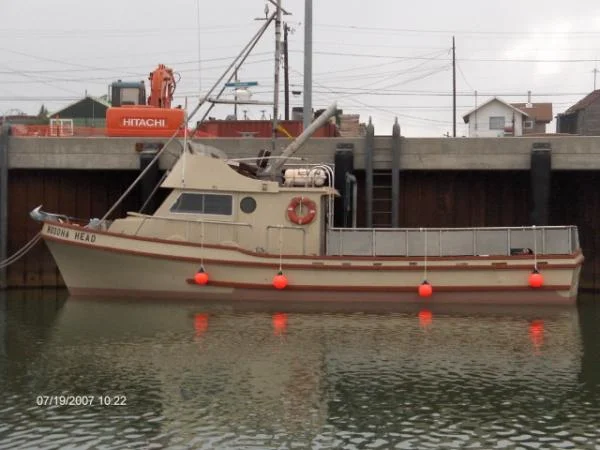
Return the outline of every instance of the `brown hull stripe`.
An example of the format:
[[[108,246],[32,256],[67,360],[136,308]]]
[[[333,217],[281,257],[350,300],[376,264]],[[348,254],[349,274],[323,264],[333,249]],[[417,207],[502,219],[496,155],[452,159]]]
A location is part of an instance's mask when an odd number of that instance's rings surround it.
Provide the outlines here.
[[[214,264],[244,267],[258,267],[279,268],[279,262],[239,261],[201,258],[170,255],[158,255],[153,253],[102,246],[84,242],[66,240],[53,236],[44,235],[45,240],[73,246],[84,247],[92,250],[109,252],[157,259],[192,262],[198,264],[202,261],[206,264]],[[377,265],[334,265],[287,263],[283,264],[286,269],[311,270],[362,271],[423,271],[423,266],[385,266],[378,258]],[[453,265],[428,265],[428,271],[479,271],[524,270],[531,270],[534,264],[519,264],[463,265],[465,263]],[[554,264],[553,263],[539,264],[541,270],[574,269],[581,265],[582,261],[577,262]],[[326,257],[310,257],[314,260],[320,261]],[[571,257],[567,255],[560,258],[564,259]],[[260,259],[264,256],[256,254]]]
[[[354,292],[416,292],[418,286],[359,286],[337,285],[288,285],[284,290],[297,291],[331,291]],[[547,285],[536,289],[532,288],[527,285],[497,286],[474,285],[464,286],[441,286],[433,285],[434,291],[451,292],[483,292],[490,291],[494,292],[503,291],[569,291],[570,285]],[[208,283],[209,286],[245,289],[267,289],[276,290],[271,284],[245,283],[211,280]],[[185,281],[191,285],[196,285],[194,279],[190,278]],[[200,290],[204,285],[197,285]]]
[[[178,246],[187,247],[201,248],[202,244],[168,240],[164,239],[125,235],[104,231],[87,229],[80,226],[55,222],[48,221],[44,222],[56,227],[109,236],[121,239],[128,239],[138,241],[167,244]],[[283,254],[283,258],[307,259],[312,260],[316,258],[320,260],[369,261],[373,260],[373,256],[321,256],[299,255],[289,255]],[[232,250],[244,254],[261,258],[275,259],[279,260],[279,254],[261,253],[255,252],[233,246],[213,244],[204,244],[204,248]],[[529,260],[533,261],[533,256],[527,255],[516,255],[511,257],[499,256],[479,256],[478,258],[482,260],[496,260],[501,261],[512,260],[516,261],[521,260]],[[423,261],[423,257],[385,256],[377,256],[378,261],[412,261],[416,262]],[[461,260],[470,260],[474,256],[427,256],[428,261]],[[537,256],[545,259],[563,259],[566,257],[575,257],[581,255],[581,250],[578,250],[571,255],[549,255]],[[42,233],[43,239],[58,241],[68,243],[72,242]]]

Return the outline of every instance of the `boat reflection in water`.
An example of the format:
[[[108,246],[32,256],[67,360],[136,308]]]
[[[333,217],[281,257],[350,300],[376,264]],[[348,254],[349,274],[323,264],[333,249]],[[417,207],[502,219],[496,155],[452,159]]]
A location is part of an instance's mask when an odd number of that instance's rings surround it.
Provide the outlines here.
[[[460,310],[441,309],[435,305],[412,304],[394,312],[383,313],[294,310],[294,306],[239,310],[240,305],[163,301],[71,299],[52,312],[52,320],[31,320],[40,310],[14,302],[4,309],[5,352],[0,354],[0,380],[7,389],[0,401],[0,411],[10,411],[10,417],[0,426],[0,442],[12,447],[67,445],[69,436],[77,434],[81,446],[187,446],[193,448],[285,448],[396,447],[416,448],[478,445],[483,448],[540,444],[581,448],[597,439],[598,403],[598,308],[554,307]],[[35,394],[54,394],[125,395],[128,404],[120,407],[35,407]]]

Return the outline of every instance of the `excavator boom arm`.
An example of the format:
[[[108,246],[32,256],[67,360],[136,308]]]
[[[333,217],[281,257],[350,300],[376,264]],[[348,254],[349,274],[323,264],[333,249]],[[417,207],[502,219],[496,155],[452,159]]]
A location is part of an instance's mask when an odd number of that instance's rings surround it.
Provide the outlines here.
[[[172,69],[160,63],[157,68],[149,74],[150,88],[150,95],[148,99],[148,105],[149,105],[161,108],[170,108],[176,86],[176,82]]]

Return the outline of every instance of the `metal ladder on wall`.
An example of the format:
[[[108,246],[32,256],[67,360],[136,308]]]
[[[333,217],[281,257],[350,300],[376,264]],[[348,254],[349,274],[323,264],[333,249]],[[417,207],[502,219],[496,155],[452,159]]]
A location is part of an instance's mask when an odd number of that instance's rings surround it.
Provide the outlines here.
[[[374,228],[382,228],[391,227],[392,223],[392,174],[391,170],[373,170],[373,215],[372,219]]]

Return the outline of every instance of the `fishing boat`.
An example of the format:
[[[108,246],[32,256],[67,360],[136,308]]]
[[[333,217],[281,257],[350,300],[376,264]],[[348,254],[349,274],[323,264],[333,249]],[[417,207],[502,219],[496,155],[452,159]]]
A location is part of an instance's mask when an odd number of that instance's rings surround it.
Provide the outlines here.
[[[315,302],[337,301],[354,302],[401,302],[405,301],[493,303],[571,303],[575,301],[583,258],[576,226],[503,227],[485,228],[340,228],[334,226],[335,170],[331,164],[297,165],[294,155],[314,132],[336,113],[336,104],[332,104],[279,155],[261,154],[253,161],[229,159],[218,149],[183,141],[180,155],[161,185],[169,194],[153,214],[130,212],[126,217],[108,220],[109,212],[101,219],[80,221],[37,207],[30,215],[43,223],[41,234],[56,262],[70,293],[75,296],[91,295],[184,298],[224,301]],[[171,138],[154,160],[173,142],[179,138]]]
[[[512,303],[567,303],[575,301],[583,258],[576,226],[465,228],[337,228],[333,226],[334,200],[336,194],[333,166],[325,164],[287,167],[289,160],[315,128],[319,127],[335,110],[334,104],[277,158],[261,158],[253,164],[224,158],[223,153],[209,147],[188,145],[162,183],[162,187],[171,191],[153,214],[130,213],[119,219],[81,222],[36,208],[31,215],[43,222],[41,234],[51,252],[72,295],[170,297],[236,301],[357,301],[361,302],[446,301]]]

